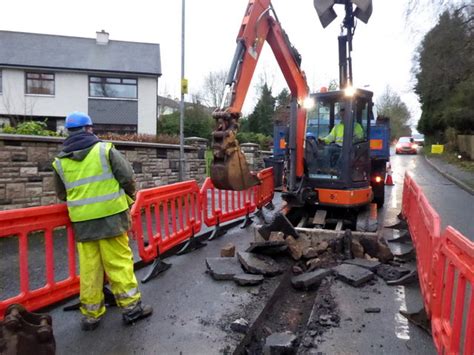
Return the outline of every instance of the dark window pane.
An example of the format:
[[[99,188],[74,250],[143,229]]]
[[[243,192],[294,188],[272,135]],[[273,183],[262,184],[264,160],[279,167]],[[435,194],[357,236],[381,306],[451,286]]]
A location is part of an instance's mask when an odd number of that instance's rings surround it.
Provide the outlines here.
[[[90,89],[90,97],[99,97],[122,98],[130,98],[134,99],[137,98],[137,87],[136,85],[137,79],[131,79],[109,78],[96,78],[102,81],[96,80],[91,77],[91,81],[89,85]],[[125,84],[125,81],[129,81],[129,83]]]
[[[27,82],[27,94],[35,94],[50,95],[54,95],[54,81],[48,80],[47,81],[41,80],[36,80],[28,79]]]
[[[54,79],[54,74],[48,73],[26,73],[26,93],[29,94],[50,95],[54,95],[54,88],[55,84]]]

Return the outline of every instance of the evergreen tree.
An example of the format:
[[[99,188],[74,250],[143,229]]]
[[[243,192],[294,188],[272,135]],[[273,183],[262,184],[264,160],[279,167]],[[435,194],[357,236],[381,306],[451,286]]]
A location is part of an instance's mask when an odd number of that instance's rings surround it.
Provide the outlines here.
[[[474,106],[473,95],[474,77],[473,73],[474,63],[474,49],[472,41],[472,24],[469,28],[472,19],[468,20],[463,12],[463,7],[452,12],[446,11],[440,15],[437,25],[425,35],[418,52],[418,63],[419,69],[416,76],[417,82],[414,90],[419,95],[422,108],[422,115],[418,124],[418,130],[429,136],[435,136],[441,140],[444,130],[450,125],[461,131],[472,131]]]
[[[271,90],[265,82],[261,89],[261,94],[254,111],[250,114],[249,119],[249,130],[254,133],[261,133],[265,135],[273,135],[273,117],[275,106],[275,99],[272,95]]]

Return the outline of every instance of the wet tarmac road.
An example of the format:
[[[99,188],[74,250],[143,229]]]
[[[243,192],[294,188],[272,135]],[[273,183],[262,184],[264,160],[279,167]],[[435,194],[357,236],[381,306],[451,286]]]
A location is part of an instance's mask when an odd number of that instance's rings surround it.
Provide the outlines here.
[[[393,155],[391,158],[394,181],[397,186],[402,186],[405,171],[409,171],[420,186],[433,207],[441,217],[442,227],[442,231],[448,224],[457,229],[467,237],[474,242],[474,196],[459,187],[432,168],[426,161],[423,155],[419,154],[417,155]]]

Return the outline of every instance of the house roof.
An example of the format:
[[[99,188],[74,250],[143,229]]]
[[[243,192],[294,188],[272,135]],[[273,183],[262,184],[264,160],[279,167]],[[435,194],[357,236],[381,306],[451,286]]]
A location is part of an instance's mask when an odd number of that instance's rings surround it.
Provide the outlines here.
[[[95,38],[86,38],[6,31],[0,31],[0,66],[15,67],[46,68],[79,71],[114,72],[161,76],[160,44],[155,44],[109,40],[107,45],[98,45]]]

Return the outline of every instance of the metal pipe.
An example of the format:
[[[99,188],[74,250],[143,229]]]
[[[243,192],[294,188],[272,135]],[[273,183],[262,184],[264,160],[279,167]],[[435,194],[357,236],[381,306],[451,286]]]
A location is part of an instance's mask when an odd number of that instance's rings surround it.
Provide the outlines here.
[[[184,147],[184,94],[182,84],[181,86],[181,90],[180,113],[180,141],[179,164],[179,181],[184,181],[185,177],[185,170]],[[181,84],[185,77],[185,0],[182,0],[182,16],[181,49]]]
[[[296,191],[296,145],[297,115],[297,111],[298,105],[296,97],[292,97],[291,103],[290,114],[290,121],[289,144],[290,166],[289,191]]]

